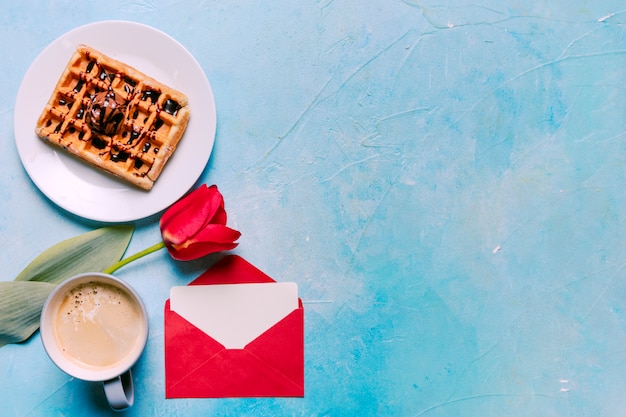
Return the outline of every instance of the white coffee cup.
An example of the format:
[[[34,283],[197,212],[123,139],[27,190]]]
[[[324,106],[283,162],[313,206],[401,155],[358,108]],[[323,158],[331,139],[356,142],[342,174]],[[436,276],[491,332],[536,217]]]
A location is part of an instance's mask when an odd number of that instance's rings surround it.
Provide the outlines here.
[[[133,288],[121,280],[111,275],[91,272],[69,278],[54,289],[47,299],[42,310],[40,325],[41,338],[46,352],[53,362],[63,371],[76,378],[87,381],[102,381],[109,405],[115,410],[123,410],[133,405],[134,399],[134,391],[131,369],[143,352],[148,336],[148,316],[142,300]]]

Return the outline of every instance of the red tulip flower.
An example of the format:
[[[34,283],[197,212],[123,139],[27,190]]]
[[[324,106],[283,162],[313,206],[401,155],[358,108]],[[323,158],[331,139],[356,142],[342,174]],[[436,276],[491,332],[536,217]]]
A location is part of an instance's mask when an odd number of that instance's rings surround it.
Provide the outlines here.
[[[215,252],[233,249],[238,245],[235,241],[241,236],[240,232],[226,226],[227,216],[224,206],[223,197],[215,185],[208,187],[204,184],[168,208],[160,220],[160,227],[163,241],[172,258],[179,260],[193,260]]]
[[[167,249],[172,258],[185,261],[197,259],[212,253],[233,249],[239,244],[235,241],[242,235],[239,231],[226,227],[227,216],[224,206],[223,197],[215,185],[208,187],[204,184],[175,203],[166,210],[160,221],[162,241],[133,255],[123,259],[102,271],[108,273],[112,273],[123,266],[140,258],[163,248]]]

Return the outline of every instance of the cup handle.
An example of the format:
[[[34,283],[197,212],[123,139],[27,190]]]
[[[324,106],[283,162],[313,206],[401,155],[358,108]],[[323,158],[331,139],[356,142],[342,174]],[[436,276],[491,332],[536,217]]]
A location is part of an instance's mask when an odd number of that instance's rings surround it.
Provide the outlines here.
[[[111,408],[116,411],[122,411],[132,406],[134,402],[134,389],[131,370],[129,368],[126,372],[119,376],[103,382],[103,385],[106,397]]]

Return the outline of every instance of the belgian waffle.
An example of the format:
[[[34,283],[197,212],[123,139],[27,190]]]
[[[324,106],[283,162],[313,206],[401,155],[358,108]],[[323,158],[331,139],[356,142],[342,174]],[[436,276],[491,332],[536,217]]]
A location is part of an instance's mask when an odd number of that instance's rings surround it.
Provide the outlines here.
[[[190,116],[187,96],[159,82],[128,65],[111,58],[85,45],[79,45],[67,65],[37,122],[36,132],[39,137],[112,174],[146,190],[150,190],[159,176],[164,166],[175,150],[186,128]]]

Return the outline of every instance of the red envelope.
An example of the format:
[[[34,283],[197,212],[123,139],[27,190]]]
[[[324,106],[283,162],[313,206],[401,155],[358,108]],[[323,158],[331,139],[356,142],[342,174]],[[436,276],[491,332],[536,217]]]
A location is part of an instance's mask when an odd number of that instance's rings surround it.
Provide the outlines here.
[[[304,319],[302,303],[298,298],[298,307],[241,349],[227,349],[213,338],[170,309],[170,299],[165,304],[164,320],[165,324],[165,364],[166,398],[212,398],[235,397],[304,397]],[[275,282],[271,278],[237,255],[231,255],[224,258],[188,285],[200,285],[255,283]]]

